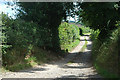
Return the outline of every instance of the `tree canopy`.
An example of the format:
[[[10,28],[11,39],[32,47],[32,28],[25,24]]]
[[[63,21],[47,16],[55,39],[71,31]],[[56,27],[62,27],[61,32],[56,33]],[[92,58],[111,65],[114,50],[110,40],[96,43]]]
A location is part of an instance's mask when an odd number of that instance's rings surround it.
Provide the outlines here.
[[[87,3],[79,3],[78,6],[80,6],[79,11],[77,13],[79,17],[79,20],[82,21],[82,22],[84,25],[89,27],[95,30],[99,29],[101,31],[100,33],[100,37],[104,37],[108,36],[108,33],[112,30],[116,28],[115,24],[117,23],[115,22],[120,20],[120,16],[118,12],[118,3],[113,3],[107,2],[103,3],[101,2],[97,3],[93,2],[94,3],[89,3],[85,2]],[[105,34],[107,35],[104,35]]]
[[[33,3],[28,2],[26,3],[22,2],[18,2],[17,5],[21,8],[17,10],[19,11],[18,15],[18,18],[22,19],[26,21],[31,21],[37,23],[39,26],[44,27],[50,29],[51,34],[50,32],[51,36],[52,34],[52,41],[53,47],[51,47],[55,50],[60,50],[59,43],[58,28],[62,20],[64,19],[66,20],[67,15],[71,15],[71,14],[74,9],[73,3],[72,2],[70,3],[52,3],[54,2],[46,3],[33,2]]]
[[[90,28],[97,30],[95,29],[104,30],[110,30],[114,28],[115,26],[116,20],[117,22],[120,18],[118,12],[118,11],[115,7],[115,5],[117,5],[116,3],[112,3],[106,2],[108,3],[83,3],[79,6],[82,6],[79,8],[81,8],[79,12],[79,17],[81,17],[80,21],[81,20],[86,26],[92,27]]]

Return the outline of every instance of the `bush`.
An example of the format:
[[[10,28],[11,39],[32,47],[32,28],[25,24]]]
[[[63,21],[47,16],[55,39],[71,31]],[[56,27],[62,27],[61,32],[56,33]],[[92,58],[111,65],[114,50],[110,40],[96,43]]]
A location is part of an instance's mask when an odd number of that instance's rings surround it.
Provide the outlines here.
[[[3,31],[1,39],[2,43],[2,52],[3,66],[7,69],[9,69],[15,71],[14,67],[15,68],[16,66],[18,71],[20,67],[21,68],[25,68],[27,66],[31,66],[33,65],[29,64],[25,66],[20,66],[26,64],[32,61],[33,60],[34,62],[32,64],[35,62],[39,63],[40,61],[45,62],[46,62],[48,58],[50,60],[47,56],[47,59],[45,54],[42,54],[42,51],[43,49],[48,48],[48,49],[53,47],[52,42],[53,35],[52,35],[50,30],[49,28],[45,28],[35,23],[31,22],[26,22],[22,20],[18,19],[14,20],[8,17],[7,15],[3,14],[2,19],[4,25],[3,26]],[[64,50],[70,50],[77,45],[78,45],[80,36],[79,35],[79,28],[75,25],[69,25],[68,23],[64,23],[60,25],[59,29],[59,33],[60,41],[62,48],[64,48]],[[45,53],[51,53],[49,52],[45,52],[43,51]],[[35,51],[36,50],[38,51]]]
[[[7,15],[3,14],[2,19],[4,25],[3,26],[3,27],[2,40],[3,38],[2,45],[3,43],[2,48],[2,52],[3,56],[2,54],[3,60],[3,66],[14,65],[16,63],[20,63],[18,62],[24,61],[24,60],[26,56],[32,54],[32,50],[34,46],[36,46],[42,48],[47,47],[45,46],[49,47],[53,46],[51,44],[51,34],[49,29],[43,28],[40,26],[32,22],[26,22],[22,20],[14,20],[8,17]]]
[[[100,32],[95,31],[91,34],[92,40],[93,38],[92,54],[92,58],[94,62],[95,66],[99,73],[105,77],[113,78],[114,77],[118,77],[119,73],[119,69],[118,69],[120,66],[120,61],[117,60],[119,60],[118,57],[119,59],[118,53],[119,47],[118,43],[119,45],[119,41],[118,41],[120,38],[119,32],[120,28],[119,28],[115,30],[111,33],[108,33],[112,35],[110,36],[104,40],[104,42],[99,40],[97,37],[98,37],[98,33]]]
[[[82,33],[84,34],[85,33],[90,33],[91,31],[92,30],[88,27],[83,26],[79,28],[82,29]]]
[[[91,30],[90,39],[93,41],[98,38],[100,31],[99,30],[93,31],[95,30]]]
[[[63,49],[66,50],[70,51],[72,48],[70,48],[71,46],[74,47],[78,44],[80,39],[79,30],[78,26],[72,24],[72,25],[65,22],[66,23],[62,23],[59,27],[59,32],[60,44]],[[74,43],[78,43],[76,45],[72,44]]]

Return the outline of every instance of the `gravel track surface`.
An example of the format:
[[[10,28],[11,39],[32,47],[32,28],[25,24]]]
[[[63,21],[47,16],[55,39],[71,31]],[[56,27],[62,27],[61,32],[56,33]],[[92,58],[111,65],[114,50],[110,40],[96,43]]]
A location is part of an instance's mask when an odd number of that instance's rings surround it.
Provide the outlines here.
[[[46,64],[36,66],[32,68],[26,70],[22,70],[18,72],[8,72],[1,75],[0,76],[2,78],[86,78],[84,79],[89,78],[101,78],[101,76],[99,76],[93,67],[91,61],[91,48],[92,42],[90,40],[88,35],[84,36],[81,36],[79,45],[64,58],[58,61],[51,62]],[[86,39],[88,43],[87,42],[87,47],[84,52],[79,53],[81,52],[80,51],[82,47],[85,43],[85,39]]]

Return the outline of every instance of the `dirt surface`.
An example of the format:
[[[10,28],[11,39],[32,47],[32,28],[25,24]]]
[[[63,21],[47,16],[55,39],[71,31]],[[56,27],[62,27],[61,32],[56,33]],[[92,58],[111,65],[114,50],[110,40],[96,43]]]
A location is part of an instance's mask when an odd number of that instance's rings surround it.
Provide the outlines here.
[[[61,60],[54,62],[56,61],[49,63],[45,64],[36,66],[32,68],[25,70],[24,70],[17,72],[8,72],[1,75],[0,76],[2,78],[86,78],[84,79],[89,78],[101,78],[101,76],[99,76],[93,67],[91,61],[91,46],[92,42],[90,41],[89,36],[85,35],[87,36],[81,36],[81,40],[79,45],[64,58]],[[83,39],[86,39],[88,43],[87,42],[87,47],[84,52],[80,53],[80,51],[82,47],[85,43],[85,40]]]

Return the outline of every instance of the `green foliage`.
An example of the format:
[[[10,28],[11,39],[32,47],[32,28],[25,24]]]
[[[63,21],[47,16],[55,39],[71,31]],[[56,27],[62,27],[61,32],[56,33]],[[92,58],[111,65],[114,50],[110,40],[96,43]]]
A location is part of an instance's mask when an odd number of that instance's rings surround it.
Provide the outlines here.
[[[92,30],[88,27],[82,26],[79,28],[82,29],[83,34],[86,33],[90,33],[91,31]]]
[[[3,31],[2,36],[3,34],[2,48],[3,66],[7,69],[11,71],[17,71],[21,69],[26,69],[24,68],[35,66],[33,65],[39,64],[50,61],[50,60],[54,60],[51,53],[49,50],[49,48],[53,47],[52,42],[52,37],[53,37],[51,29],[43,27],[42,27],[36,23],[32,22],[29,22],[19,19],[14,20],[8,17],[7,15],[3,14],[4,15],[2,19],[3,23],[4,23],[3,27]],[[79,39],[80,37],[79,32],[79,28],[75,25],[69,25],[68,23],[64,23],[60,25],[59,30],[60,31],[59,34],[61,46],[64,46],[64,50],[68,49],[69,50],[73,50],[71,49],[78,45],[80,40]],[[46,49],[47,47],[48,52],[41,49],[40,48]],[[54,38],[56,39],[55,36]],[[51,55],[49,55],[50,53]],[[51,59],[52,57],[53,59]]]
[[[27,63],[19,63],[21,64],[16,63],[16,64],[10,66],[4,67],[7,69],[5,70],[13,71],[13,72],[21,70],[26,69],[31,67],[31,65]]]
[[[12,72],[17,71],[30,68],[30,67],[34,67],[35,65],[39,65],[44,63],[49,62],[54,60],[55,61],[59,59],[58,55],[57,57],[55,53],[48,51],[42,49],[38,47],[33,47],[32,50],[31,54],[32,53],[31,55],[27,55],[24,60],[20,60],[23,58],[19,57],[14,61],[18,61],[16,62],[18,63],[14,62],[14,64],[12,65],[3,66],[6,67],[4,68],[10,71],[14,71]],[[19,63],[18,60],[18,59],[20,59]],[[13,52],[12,50],[11,52]]]
[[[117,3],[113,3],[115,2],[109,3],[110,2],[100,3],[93,3],[95,2],[91,3],[83,3],[85,2],[81,3],[77,6],[81,6],[79,7],[79,11],[77,13],[81,22],[86,26],[90,27],[91,29],[95,30],[99,29],[100,33],[99,34],[99,41],[100,39],[103,43],[105,39],[106,38],[110,36],[109,33],[111,33],[111,31],[117,28],[115,25],[117,20],[118,22],[120,19],[119,11],[117,5],[119,4]]]
[[[93,39],[92,54],[92,58],[94,62],[95,65],[96,63],[96,66],[95,66],[99,73],[105,77],[111,78],[111,77],[115,78],[113,77],[118,77],[119,73],[119,71],[120,63],[118,54],[119,48],[119,41],[118,41],[120,37],[120,33],[119,32],[120,28],[119,28],[115,30],[111,33],[108,34],[111,34],[109,37],[104,40],[104,42],[101,42],[97,37],[98,33],[99,35],[99,31],[96,33],[94,30],[94,33],[92,33],[91,37],[96,39]]]
[[[90,39],[93,41],[98,38],[100,31],[98,30],[92,30],[91,32]]]
[[[101,74],[101,75],[105,77],[103,78],[119,78],[119,76],[113,73],[111,73],[107,70],[103,68],[99,65],[95,63],[94,65],[99,74]]]
[[[78,44],[80,39],[79,40],[80,36],[79,34],[79,30],[78,26],[69,24],[65,22],[66,23],[62,23],[59,27],[59,32],[60,44],[63,49],[66,50],[70,51],[72,47],[74,47]]]
[[[82,48],[80,52],[80,53],[85,51],[85,50],[87,47],[87,43],[88,43],[86,39],[85,38],[85,43]]]
[[[24,19],[22,20],[28,21],[32,21],[36,23],[40,26],[44,28],[49,29],[51,32],[51,41],[52,47],[51,45],[51,50],[56,52],[60,51],[59,36],[58,32],[58,28],[63,18],[64,19],[66,20],[67,15],[71,15],[71,14],[74,9],[73,3],[72,2],[70,3],[52,3],[54,2],[46,3],[48,2],[44,3],[41,3],[37,2],[33,3],[27,2],[23,3],[25,2],[17,2],[16,4],[21,8],[17,10],[20,12],[17,14],[17,18]],[[49,31],[48,34],[49,36]]]
[[[118,3],[111,3],[107,2],[109,3],[82,3],[80,7],[81,9],[80,8],[80,12],[79,16],[82,18],[80,18],[83,23],[87,26],[91,27],[91,28],[96,30],[97,29],[101,30],[99,31],[103,30],[107,30],[106,29],[110,30],[116,27],[114,26],[117,20],[119,20],[119,16],[118,11],[114,6]]]
[[[56,20],[54,24],[59,23],[59,21],[58,23],[56,19],[58,16],[58,18],[61,22],[61,17],[62,17],[66,18],[68,14],[71,15],[72,11],[73,13],[74,7],[72,2],[68,3],[65,2],[61,3],[63,2],[59,3],[49,2],[50,3],[46,2],[37,2],[33,3],[29,2],[16,2],[16,4],[21,8],[17,10],[21,13],[17,14],[18,18],[24,19],[26,21],[31,21],[36,22],[43,26],[44,27],[51,27],[53,26],[48,26],[47,22],[48,23],[53,20]],[[35,16],[37,17],[34,17]]]
[[[43,48],[45,47],[49,47],[53,46],[51,44],[51,35],[50,30],[39,26],[36,24],[32,22],[26,22],[22,20],[18,19],[20,20],[14,20],[8,17],[7,15],[3,14],[2,18],[3,24],[4,24],[2,28],[3,28],[2,39],[2,48],[3,66],[5,66],[14,65],[22,61],[23,63],[25,59],[25,58],[27,55],[31,55],[32,53],[33,47],[35,46]]]
[[[14,20],[16,21],[11,21],[11,24],[7,24],[7,22],[4,27],[5,27],[4,31],[5,29],[4,35],[5,33],[6,37],[5,41],[7,42],[5,46],[3,46],[4,51],[6,47],[6,49],[7,53],[4,53],[3,51],[3,60],[12,61],[8,63],[14,63],[14,60],[21,56],[24,58],[29,52],[32,49],[29,47],[33,46],[37,46],[41,47],[46,46],[51,47],[51,38],[49,33],[49,35],[47,34],[48,32],[47,33],[48,30],[38,27],[38,25],[33,23],[21,21],[22,20]],[[7,46],[11,45],[11,49],[10,47],[9,50],[7,49],[6,45],[9,45]],[[15,51],[13,54],[12,50]],[[10,52],[8,51],[10,50]],[[15,57],[17,58],[14,58]]]

